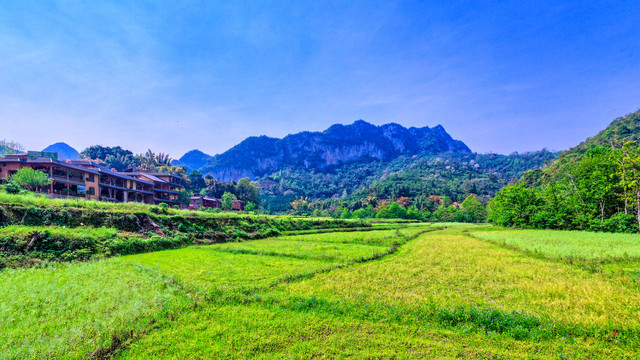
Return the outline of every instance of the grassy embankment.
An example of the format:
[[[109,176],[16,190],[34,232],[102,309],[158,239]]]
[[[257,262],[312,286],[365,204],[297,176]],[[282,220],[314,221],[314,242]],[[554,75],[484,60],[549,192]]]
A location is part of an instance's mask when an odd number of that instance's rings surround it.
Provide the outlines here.
[[[0,290],[17,288],[14,292],[0,291],[0,322],[11,324],[0,343],[8,343],[0,352],[2,358],[35,357],[60,353],[69,358],[114,354],[121,358],[336,358],[460,358],[637,358],[640,339],[640,285],[629,274],[593,272],[558,259],[468,236],[489,233],[484,227],[465,225],[429,232],[407,242],[426,227],[415,226],[397,230],[299,235],[237,243],[217,244],[127,256],[86,264],[61,265],[50,269],[9,270],[0,276]],[[126,300],[111,308],[108,300],[121,294]],[[112,290],[107,285],[122,278],[124,284]],[[608,234],[598,234],[600,241],[611,241]],[[99,298],[104,301],[93,305],[89,299]],[[19,324],[43,324],[30,328]],[[634,244],[615,244],[632,248]],[[90,286],[81,286],[91,279]]]
[[[53,261],[85,260],[116,255],[122,255],[176,248],[194,244],[215,243],[252,239],[260,239],[294,231],[325,231],[339,229],[372,228],[366,222],[351,220],[314,219],[268,216],[259,215],[178,210],[133,203],[118,204],[83,200],[66,200],[52,199],[34,194],[13,195],[0,192],[0,269],[6,267],[35,266],[46,265]]]

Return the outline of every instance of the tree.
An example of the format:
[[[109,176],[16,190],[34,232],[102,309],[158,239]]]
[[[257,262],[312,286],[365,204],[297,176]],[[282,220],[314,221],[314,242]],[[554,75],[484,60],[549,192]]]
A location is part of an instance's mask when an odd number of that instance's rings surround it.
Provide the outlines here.
[[[190,205],[192,193],[188,191],[183,189],[179,191],[178,196],[178,201],[182,204],[187,206]]]
[[[227,192],[225,192],[222,196],[222,205],[221,203],[222,210],[233,210],[233,200],[237,200],[235,195],[231,193]]]
[[[49,184],[48,175],[41,171],[33,169],[29,167],[25,167],[20,169],[12,176],[12,180],[19,186],[24,189],[36,191],[40,188],[45,186]]]
[[[475,223],[485,221],[487,216],[487,212],[485,206],[480,201],[475,194],[471,194],[461,203],[463,216],[465,222],[471,222]]]
[[[389,205],[383,208],[377,213],[376,218],[402,219],[406,218],[407,214],[407,210],[395,202],[391,202]]]
[[[235,194],[239,200],[247,202],[253,202],[257,204],[259,203],[259,191],[257,186],[252,183],[249,179],[245,177],[239,180],[235,187]]]
[[[119,146],[114,147],[110,147],[95,145],[84,149],[80,154],[83,158],[87,158],[102,163],[107,167],[116,169],[118,171],[123,171],[129,168],[137,167],[139,163],[131,151],[124,149]]]
[[[525,188],[521,183],[517,183],[505,187],[497,193],[495,197],[490,201],[487,208],[489,221],[499,225],[507,226],[526,227],[531,227],[533,218],[543,204],[543,200],[539,190]]]
[[[14,154],[19,152],[24,151],[24,147],[20,144],[14,141],[12,141],[4,139],[0,141],[0,156],[5,156],[10,154]]]
[[[247,204],[245,206],[244,210],[248,212],[253,212],[258,210],[258,209],[255,203],[251,202],[247,202]]]
[[[190,189],[191,188],[194,192],[199,192],[203,189],[206,188],[206,184],[204,179],[201,173],[197,170],[193,170],[188,176]]]

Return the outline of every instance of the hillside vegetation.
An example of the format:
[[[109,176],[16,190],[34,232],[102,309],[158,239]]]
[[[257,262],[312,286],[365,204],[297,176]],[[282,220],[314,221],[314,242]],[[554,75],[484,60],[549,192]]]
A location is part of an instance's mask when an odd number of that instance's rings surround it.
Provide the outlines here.
[[[489,220],[497,224],[508,226],[559,229],[569,229],[620,232],[638,232],[640,228],[640,146],[636,141],[640,136],[640,111],[614,120],[608,128],[574,148],[561,154],[558,160],[547,168],[526,172],[518,183],[503,188],[489,204]]]

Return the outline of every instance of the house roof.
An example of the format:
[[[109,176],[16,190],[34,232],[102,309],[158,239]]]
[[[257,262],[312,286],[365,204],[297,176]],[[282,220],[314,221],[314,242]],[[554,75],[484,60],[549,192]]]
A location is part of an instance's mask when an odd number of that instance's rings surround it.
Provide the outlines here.
[[[53,160],[49,158],[38,158],[34,159],[11,157],[6,157],[4,158],[0,158],[0,162],[15,163],[41,164],[52,164],[58,166],[85,172],[94,174],[98,175],[99,173],[98,171],[79,166],[74,165],[63,161],[59,161]]]
[[[124,179],[131,180],[152,185],[153,185],[153,182],[148,181],[130,176],[126,173],[120,172],[114,172],[109,168],[101,164],[91,161],[81,160],[76,161],[72,161],[72,164],[75,164],[87,166],[91,166],[97,168],[99,172],[105,174],[115,176]],[[84,166],[83,169],[87,169]]]

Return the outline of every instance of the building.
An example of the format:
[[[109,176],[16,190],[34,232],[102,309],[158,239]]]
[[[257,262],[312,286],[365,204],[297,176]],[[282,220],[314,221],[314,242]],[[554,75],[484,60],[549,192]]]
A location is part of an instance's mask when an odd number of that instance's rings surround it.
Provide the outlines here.
[[[40,191],[54,197],[77,197],[95,200],[122,202],[140,202],[150,204],[166,203],[170,205],[180,205],[177,194],[184,188],[181,184],[182,178],[176,175],[138,172],[119,172],[92,161],[57,161],[55,156],[47,157],[38,156],[43,153],[29,152],[29,154],[8,155],[0,159],[0,180],[14,174],[23,167],[30,167],[48,174],[52,184]]]
[[[200,207],[211,208],[221,208],[221,199],[207,197],[205,196],[192,196],[189,208],[190,209],[198,210]]]
[[[144,181],[149,182],[153,184],[153,202],[157,204],[162,203],[166,203],[169,205],[180,205],[178,197],[179,192],[185,188],[181,185],[182,177],[173,174],[153,173],[140,172],[136,171],[137,172],[126,172],[121,174],[128,176]]]
[[[189,208],[190,209],[198,210],[200,207],[211,208],[222,208],[222,199],[206,197],[207,196],[192,196]],[[246,205],[246,202],[239,200],[232,200],[232,210],[243,211]]]

